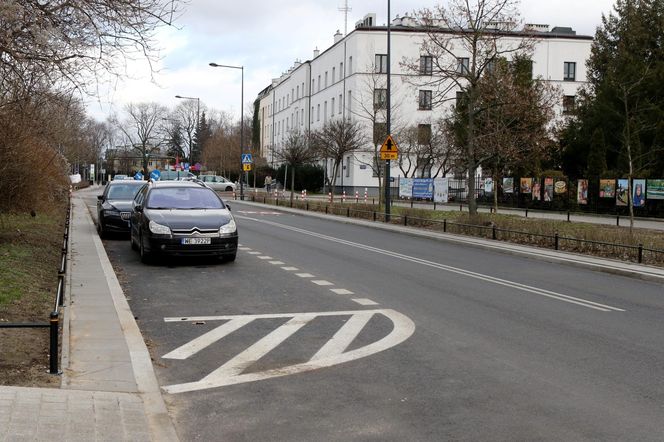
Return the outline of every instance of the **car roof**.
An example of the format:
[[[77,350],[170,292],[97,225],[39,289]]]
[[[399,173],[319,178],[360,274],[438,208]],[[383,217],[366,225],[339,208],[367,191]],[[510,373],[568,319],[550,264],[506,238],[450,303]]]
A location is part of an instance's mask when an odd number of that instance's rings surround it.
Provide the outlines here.
[[[140,180],[135,180],[131,179],[133,180],[117,180],[109,181],[108,184],[113,186],[118,185],[142,185],[146,184],[146,181]]]
[[[173,180],[167,180],[165,181],[149,181],[151,187],[161,188],[168,187],[190,187],[197,188],[201,187],[203,188],[210,189],[201,182],[197,180],[185,180],[181,181]]]

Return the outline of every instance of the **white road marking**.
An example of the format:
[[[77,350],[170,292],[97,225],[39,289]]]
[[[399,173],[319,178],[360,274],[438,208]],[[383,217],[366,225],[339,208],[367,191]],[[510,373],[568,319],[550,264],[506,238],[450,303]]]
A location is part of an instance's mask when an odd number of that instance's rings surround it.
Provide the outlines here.
[[[281,261],[271,261],[268,263],[275,265],[284,265],[285,263]]]
[[[165,322],[224,321],[236,321],[241,319],[247,323],[261,319],[289,318],[288,322],[279,327],[202,379],[197,381],[163,387],[164,391],[173,394],[194,391],[268,379],[315,370],[363,358],[391,348],[407,340],[415,332],[415,324],[406,316],[396,311],[388,309],[374,310],[307,313],[283,314],[267,314],[232,316],[165,318]],[[242,374],[248,367],[282,343],[308,322],[317,317],[328,317],[331,316],[351,316],[341,329],[307,362],[258,372]],[[393,328],[389,334],[375,342],[350,351],[345,351],[369,321],[375,314],[381,314],[393,322]],[[193,348],[187,348],[188,344],[168,353],[177,355],[192,354]],[[199,341],[195,351],[201,351],[203,341]]]
[[[250,251],[252,252],[247,252],[251,255],[259,255],[263,253],[256,251]]]
[[[353,292],[342,288],[338,289],[334,288],[336,289],[329,289],[336,294],[343,295],[352,295],[355,293]]]
[[[625,310],[615,307],[576,297],[555,292],[483,274],[430,261],[423,259],[363,244],[345,240],[338,238],[270,221],[246,217],[242,218],[273,226],[329,241],[403,260],[472,278],[530,293],[564,302],[569,303],[604,312],[625,312]]]
[[[361,305],[366,306],[375,305],[379,305],[379,304],[369,299],[365,298],[355,298],[351,300]]]
[[[266,255],[262,256],[258,256],[259,259],[264,260],[273,260],[274,258],[269,256],[265,256]]]
[[[236,330],[253,321],[255,319],[251,317],[237,317],[208,332],[180,347],[163,356],[163,358],[184,360],[197,353],[201,350],[226,336]]]
[[[252,249],[248,247],[239,247],[238,249],[242,251],[251,251]]]
[[[283,270],[288,271],[297,271],[300,270],[296,267],[281,267]]]
[[[307,273],[298,273],[295,275],[301,278],[313,278],[314,276],[313,274]]]
[[[317,285],[322,286],[329,286],[334,285],[334,284],[328,281],[324,280],[312,280],[311,282]]]

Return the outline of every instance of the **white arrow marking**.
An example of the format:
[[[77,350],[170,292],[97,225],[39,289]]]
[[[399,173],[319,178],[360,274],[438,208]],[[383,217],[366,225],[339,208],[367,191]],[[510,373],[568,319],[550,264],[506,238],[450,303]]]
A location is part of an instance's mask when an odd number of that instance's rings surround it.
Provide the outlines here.
[[[407,340],[415,332],[415,324],[407,317],[393,309],[376,310],[286,314],[171,318],[165,318],[165,322],[228,320],[232,321],[242,318],[246,320],[286,318],[290,320],[199,381],[173,385],[162,387],[170,394],[194,391],[268,379],[319,369],[359,359],[391,348]],[[314,318],[326,316],[351,316],[341,329],[307,362],[254,373],[242,374],[244,370],[280,344]],[[375,342],[347,352],[345,350],[352,342],[374,314],[381,314],[391,320],[394,327],[388,335]],[[168,354],[176,353],[179,349]]]

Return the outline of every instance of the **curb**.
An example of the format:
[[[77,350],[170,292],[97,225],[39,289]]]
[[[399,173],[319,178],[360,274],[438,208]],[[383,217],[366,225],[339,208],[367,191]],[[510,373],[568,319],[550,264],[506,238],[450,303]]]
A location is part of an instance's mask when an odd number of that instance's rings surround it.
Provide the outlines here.
[[[426,231],[414,228],[344,217],[299,209],[275,206],[256,202],[237,200],[241,203],[257,207],[269,207],[274,210],[344,223],[401,233],[417,237],[433,239],[446,242],[451,242],[519,256],[526,256],[547,262],[556,263],[603,272],[616,275],[640,279],[653,282],[664,283],[664,269],[652,266],[640,265],[604,258],[599,258],[568,252],[556,251],[529,246],[518,245],[506,242],[485,240],[462,235]]]

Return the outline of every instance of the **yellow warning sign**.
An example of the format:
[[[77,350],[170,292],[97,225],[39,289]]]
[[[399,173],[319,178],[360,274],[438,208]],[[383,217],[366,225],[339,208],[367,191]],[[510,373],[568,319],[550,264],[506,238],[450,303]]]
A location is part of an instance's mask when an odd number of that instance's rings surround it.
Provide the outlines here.
[[[249,163],[245,163],[244,165],[243,163],[243,171],[251,171],[252,167],[250,166],[253,166]]]
[[[381,160],[394,160],[398,159],[398,146],[390,134],[382,145],[380,151],[380,156]]]

